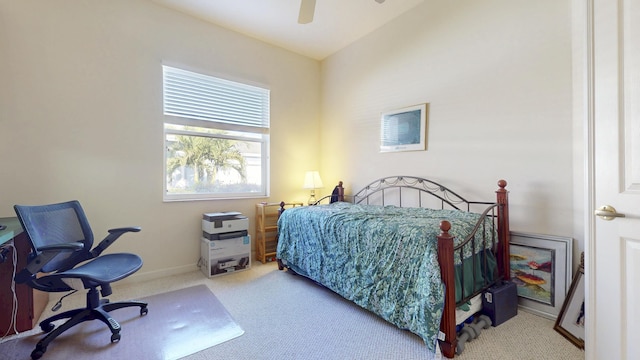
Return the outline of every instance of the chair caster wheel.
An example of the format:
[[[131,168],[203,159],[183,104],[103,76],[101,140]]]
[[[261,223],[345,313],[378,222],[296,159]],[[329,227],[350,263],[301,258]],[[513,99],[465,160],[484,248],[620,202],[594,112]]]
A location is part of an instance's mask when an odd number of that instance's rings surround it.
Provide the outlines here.
[[[120,341],[121,337],[122,336],[118,333],[116,334],[112,334],[111,339],[111,343],[115,343],[119,341]]]
[[[142,308],[140,310],[140,315],[143,316],[148,314],[148,308],[146,307]]]
[[[39,345],[38,344],[34,350],[33,350],[31,354],[31,358],[34,360],[40,359],[44,354],[46,351],[46,347],[44,347]]]
[[[55,327],[55,325],[51,323],[46,323],[48,324],[41,324],[40,327],[43,332],[47,333],[52,331]]]

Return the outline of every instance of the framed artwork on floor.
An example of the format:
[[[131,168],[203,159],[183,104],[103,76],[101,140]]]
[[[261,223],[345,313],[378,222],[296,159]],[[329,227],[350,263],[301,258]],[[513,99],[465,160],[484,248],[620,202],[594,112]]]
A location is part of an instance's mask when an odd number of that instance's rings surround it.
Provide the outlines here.
[[[512,281],[517,284],[518,302],[520,307],[525,310],[550,319],[556,319],[564,302],[568,288],[571,283],[572,249],[573,238],[515,232],[511,232],[510,249],[510,265]]]
[[[578,270],[573,278],[570,289],[555,324],[554,329],[561,334],[575,345],[581,349],[584,349],[585,322],[585,305],[584,262],[583,253],[581,257],[581,262]]]

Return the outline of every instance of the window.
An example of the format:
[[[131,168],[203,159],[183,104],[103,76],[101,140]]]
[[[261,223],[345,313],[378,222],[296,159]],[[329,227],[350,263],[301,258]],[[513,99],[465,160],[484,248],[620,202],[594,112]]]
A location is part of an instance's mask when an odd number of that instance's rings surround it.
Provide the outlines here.
[[[170,67],[163,65],[165,158],[164,173],[164,201],[259,197],[268,195],[269,123],[270,106],[268,89],[240,83]]]

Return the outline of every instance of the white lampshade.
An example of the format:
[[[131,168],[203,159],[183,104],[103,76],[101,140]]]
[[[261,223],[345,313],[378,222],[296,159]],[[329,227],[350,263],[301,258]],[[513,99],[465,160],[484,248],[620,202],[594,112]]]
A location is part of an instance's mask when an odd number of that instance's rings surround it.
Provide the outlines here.
[[[314,205],[316,202],[315,193],[315,189],[323,188],[323,184],[318,171],[306,171],[305,178],[303,186],[304,189],[310,189],[310,197],[308,201],[308,205]]]
[[[306,189],[310,189],[310,190],[323,188],[323,184],[318,171],[307,171],[305,175],[305,178],[303,188]]]

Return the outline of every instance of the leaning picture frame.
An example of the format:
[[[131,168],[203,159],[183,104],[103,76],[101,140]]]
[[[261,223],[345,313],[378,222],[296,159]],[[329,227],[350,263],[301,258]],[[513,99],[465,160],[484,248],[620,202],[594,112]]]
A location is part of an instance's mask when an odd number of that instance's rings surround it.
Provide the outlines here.
[[[554,320],[559,314],[571,282],[572,254],[572,248],[573,238],[516,232],[511,232],[510,247],[510,259],[511,279],[517,285],[518,301],[519,307],[526,311]]]
[[[427,103],[381,113],[380,152],[393,152],[426,150],[427,140]]]
[[[554,326],[554,329],[579,348],[584,350],[585,324],[585,309],[584,305],[585,299],[584,260],[582,253],[581,263],[573,279],[567,296]]]

